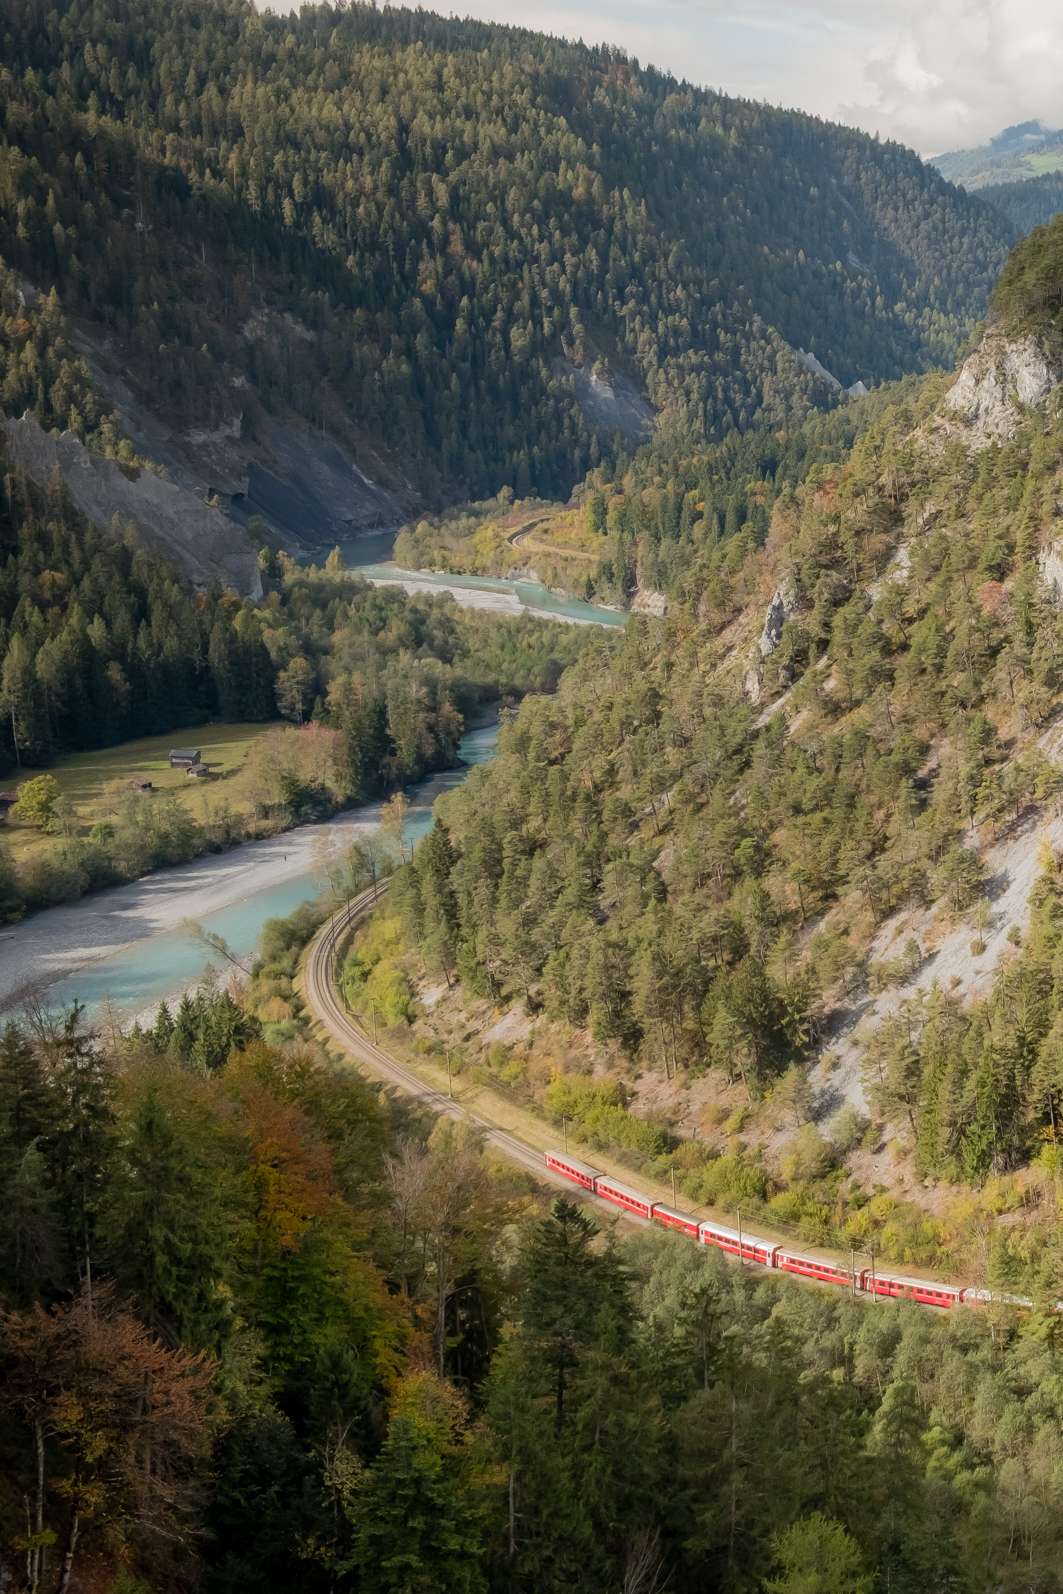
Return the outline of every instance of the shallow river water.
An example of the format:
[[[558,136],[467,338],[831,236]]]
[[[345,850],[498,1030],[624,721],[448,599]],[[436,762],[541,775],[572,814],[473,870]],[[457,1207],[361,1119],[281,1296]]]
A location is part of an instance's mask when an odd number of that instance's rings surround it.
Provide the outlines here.
[[[361,536],[343,544],[341,550],[347,567],[375,585],[400,585],[409,592],[450,592],[459,604],[514,615],[529,613],[572,623],[622,627],[628,618],[627,612],[606,608],[578,599],[560,596],[536,581],[449,574],[406,569],[394,563],[390,557],[396,534],[392,531]]]
[[[0,1004],[17,1002],[21,993],[39,993],[54,1010],[79,1000],[94,1017],[106,1004],[122,1018],[148,1012],[163,999],[190,987],[213,962],[225,970],[225,960],[210,952],[189,926],[189,921],[224,938],[236,958],[251,959],[265,921],[286,915],[326,890],[330,874],[355,839],[372,832],[380,820],[381,804],[370,804],[330,820],[147,876],[142,880],[46,911],[0,933]],[[458,747],[464,766],[428,779],[408,789],[407,840],[416,841],[429,830],[434,799],[461,784],[473,766],[488,761],[495,749],[497,725],[468,731]]]

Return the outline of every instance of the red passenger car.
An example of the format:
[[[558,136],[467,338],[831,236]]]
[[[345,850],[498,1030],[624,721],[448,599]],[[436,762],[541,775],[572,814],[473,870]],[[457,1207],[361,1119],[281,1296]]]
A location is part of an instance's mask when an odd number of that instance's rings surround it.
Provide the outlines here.
[[[660,1203],[654,1203],[652,1210],[653,1221],[697,1239],[699,1228],[697,1220],[673,1207]]]
[[[709,1222],[699,1224],[699,1235],[701,1243],[714,1246],[732,1255],[773,1268],[777,1265],[777,1258],[780,1248],[778,1244],[751,1234],[747,1234]]]
[[[638,1191],[609,1177],[598,1175],[595,1181],[595,1194],[641,1217],[650,1219],[652,1206],[649,1200]]]
[[[848,1288],[853,1288],[854,1274],[841,1264],[808,1255],[784,1250],[780,1250],[776,1265],[781,1269],[803,1277]]]
[[[593,1192],[600,1171],[593,1168],[561,1152],[546,1152],[544,1159],[547,1167],[556,1173],[561,1174],[586,1189]]]
[[[867,1269],[860,1274],[860,1288],[870,1294],[899,1299],[907,1299],[923,1304],[947,1309],[959,1304],[963,1293],[960,1288],[937,1282],[884,1274]]]

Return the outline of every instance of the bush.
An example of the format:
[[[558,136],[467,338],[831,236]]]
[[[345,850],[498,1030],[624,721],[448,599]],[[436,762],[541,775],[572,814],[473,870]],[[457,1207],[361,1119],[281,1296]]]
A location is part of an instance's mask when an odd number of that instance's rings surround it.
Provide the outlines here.
[[[813,1125],[808,1124],[801,1127],[784,1148],[780,1160],[780,1170],[787,1183],[804,1182],[822,1177],[834,1163],[834,1148]]]
[[[838,1156],[844,1156],[856,1148],[864,1138],[869,1125],[869,1119],[850,1103],[846,1103],[831,1122],[828,1132],[830,1142]]]
[[[918,971],[923,959],[922,947],[914,937],[909,937],[898,957],[871,962],[868,967],[868,982],[870,990],[874,993],[908,983]]]
[[[685,1187],[695,1200],[727,1210],[745,1203],[756,1203],[766,1199],[768,1192],[768,1180],[764,1170],[732,1154],[724,1154],[709,1161],[701,1170],[684,1181]]]
[[[19,789],[17,800],[11,809],[10,816],[12,820],[42,830],[48,830],[51,826],[56,805],[61,795],[61,789],[55,777],[47,774],[28,779]]]
[[[264,924],[259,940],[259,956],[255,971],[292,976],[295,971],[301,952],[324,921],[327,911],[323,905],[315,903],[302,904],[288,917],[270,919]]]
[[[729,1136],[737,1135],[742,1131],[749,1117],[749,1109],[747,1105],[740,1104],[728,1115],[723,1124],[723,1132]]]
[[[554,1119],[567,1118],[590,1143],[602,1149],[614,1149],[635,1154],[639,1161],[661,1156],[671,1143],[669,1133],[663,1125],[640,1117],[628,1111],[626,1094],[619,1082],[576,1079],[555,1075],[544,1094],[544,1107]]]
[[[933,885],[936,894],[943,896],[952,911],[959,913],[971,906],[984,889],[986,877],[986,868],[980,857],[972,849],[956,843],[945,854],[934,874]]]
[[[354,1005],[363,1013],[374,1013],[388,1027],[411,1022],[414,1011],[413,991],[407,976],[395,958],[383,958],[376,965],[358,993]]]

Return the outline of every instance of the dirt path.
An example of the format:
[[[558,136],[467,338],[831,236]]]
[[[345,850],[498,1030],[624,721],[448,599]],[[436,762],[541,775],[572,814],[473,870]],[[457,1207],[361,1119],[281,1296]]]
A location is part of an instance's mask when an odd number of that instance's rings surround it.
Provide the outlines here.
[[[533,533],[548,517],[538,517],[507,537],[510,546],[523,552],[538,552],[548,556],[572,559],[596,565],[601,561],[598,554],[551,543],[545,543],[534,538]]]

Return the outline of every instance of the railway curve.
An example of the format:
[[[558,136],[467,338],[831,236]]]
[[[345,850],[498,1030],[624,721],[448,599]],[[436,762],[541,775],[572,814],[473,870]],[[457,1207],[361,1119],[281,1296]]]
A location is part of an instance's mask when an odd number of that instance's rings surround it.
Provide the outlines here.
[[[302,965],[302,993],[307,1007],[328,1037],[373,1078],[424,1103],[436,1112],[472,1124],[496,1151],[547,1185],[565,1191],[641,1227],[653,1227],[657,1202],[638,1197],[646,1213],[632,1209],[633,1203],[599,1195],[596,1181],[562,1174],[549,1164],[562,1164],[566,1159],[534,1148],[452,1096],[428,1084],[377,1044],[347,1009],[336,977],[339,958],[351,931],[374,910],[387,892],[386,879],[351,898],[324,923],[308,946]],[[1020,1308],[1033,1306],[1027,1298],[927,1280],[906,1278],[872,1270],[872,1291],[852,1289],[859,1300],[903,1297],[934,1310],[959,1304],[984,1305],[995,1299]],[[838,1253],[819,1247],[816,1254],[790,1251],[788,1247],[746,1236],[747,1250],[738,1231],[738,1247],[700,1236],[706,1244],[718,1244],[724,1253],[759,1266],[786,1266],[756,1254],[758,1245],[803,1261],[823,1260],[819,1277],[803,1268],[787,1268],[791,1277],[820,1286],[850,1284],[849,1263]],[[901,1282],[905,1287],[898,1290],[875,1288],[875,1282]],[[700,1223],[696,1228],[713,1232],[713,1223]],[[626,1189],[603,1176],[606,1187]],[[721,1229],[714,1232],[733,1236],[733,1230]],[[666,1227],[681,1226],[664,1217]],[[1063,1301],[1054,1308],[1063,1312]]]

